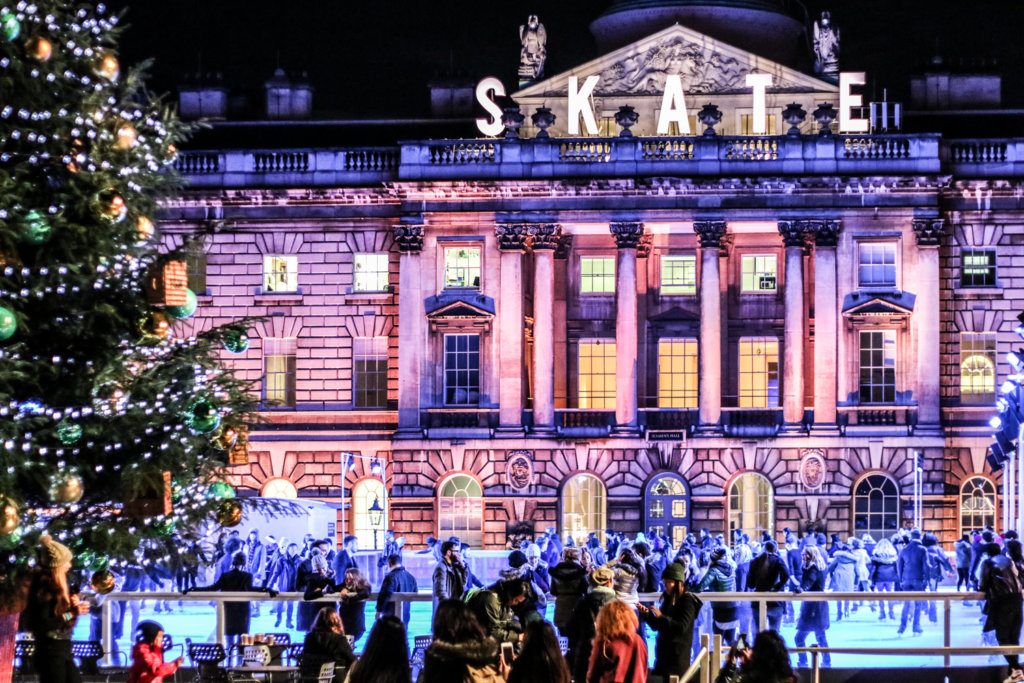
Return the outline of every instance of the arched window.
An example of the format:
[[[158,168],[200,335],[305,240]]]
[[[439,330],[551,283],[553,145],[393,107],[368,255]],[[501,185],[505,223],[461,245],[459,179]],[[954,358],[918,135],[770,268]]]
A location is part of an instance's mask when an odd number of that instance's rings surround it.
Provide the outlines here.
[[[975,476],[966,480],[961,487],[960,496],[960,511],[961,533],[969,533],[976,529],[983,529],[987,524],[995,528],[996,520],[996,489],[992,481],[985,477]]]
[[[275,477],[265,481],[260,490],[260,496],[270,498],[284,498],[293,499],[297,498],[297,490],[294,484],[288,479],[281,477]]]
[[[862,478],[855,486],[853,500],[854,510],[853,518],[854,522],[853,533],[858,537],[867,532],[876,540],[890,536],[899,529],[900,503],[898,486],[892,478],[883,474],[872,474]]]
[[[664,473],[651,480],[646,488],[645,505],[645,531],[649,533],[668,536],[675,548],[685,539],[690,527],[690,501],[686,486],[682,478],[678,474]]]
[[[469,475],[456,474],[443,481],[439,488],[438,507],[438,540],[443,541],[455,535],[462,541],[476,548],[482,548],[483,500],[482,487],[478,481]]]
[[[358,548],[363,549],[381,550],[384,545],[384,533],[387,526],[387,518],[386,501],[383,482],[375,477],[367,477],[358,481],[352,489],[353,531],[358,540]]]
[[[751,539],[760,539],[762,532],[767,532],[770,536],[774,536],[774,506],[773,489],[768,479],[759,473],[748,472],[736,477],[729,490],[729,530],[731,539],[734,531],[738,530],[750,535]]]
[[[572,536],[577,546],[584,545],[590,532],[596,532],[603,543],[606,526],[606,495],[604,483],[594,475],[585,473],[572,476],[565,482],[562,492],[562,533],[566,536]]]

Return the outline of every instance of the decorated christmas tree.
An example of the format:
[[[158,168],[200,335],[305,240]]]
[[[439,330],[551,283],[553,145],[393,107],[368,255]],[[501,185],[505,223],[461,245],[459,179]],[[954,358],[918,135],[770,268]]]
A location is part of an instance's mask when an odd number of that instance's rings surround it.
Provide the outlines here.
[[[247,345],[245,320],[190,336],[187,319],[196,307],[196,295],[188,289],[183,253],[168,253],[160,248],[158,202],[180,186],[174,167],[176,148],[187,131],[170,109],[144,90],[141,70],[125,70],[117,59],[118,19],[103,7],[51,0],[13,3],[0,1],[0,566],[0,594],[10,612],[42,534],[50,534],[75,552],[75,565],[100,593],[111,589],[118,567],[140,550],[143,562],[174,563],[216,525],[239,523],[241,507],[223,476],[230,457],[244,456],[247,426],[255,406],[247,387],[222,366],[222,350],[241,352]]]

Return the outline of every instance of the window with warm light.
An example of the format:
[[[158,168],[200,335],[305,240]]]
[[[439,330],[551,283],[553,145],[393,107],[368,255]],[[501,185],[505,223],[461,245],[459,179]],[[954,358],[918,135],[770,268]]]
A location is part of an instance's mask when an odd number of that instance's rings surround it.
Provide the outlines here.
[[[359,408],[383,408],[387,406],[388,352],[388,337],[358,337],[353,339],[353,405]]]
[[[297,257],[289,255],[266,255],[264,259],[263,273],[264,275],[263,288],[264,293],[292,293],[298,291],[297,263]]]
[[[775,254],[767,254],[763,255],[744,255],[741,259],[741,291],[747,293],[766,293],[775,292],[777,288],[777,260]]]
[[[380,292],[387,291],[389,286],[389,257],[387,253],[356,253],[354,257],[354,278],[353,291],[360,292]]]
[[[187,284],[188,288],[198,295],[206,294],[207,289],[207,256],[205,253],[193,252],[189,252],[186,258]]]
[[[976,530],[981,530],[988,526],[996,527],[996,488],[992,481],[985,477],[979,476],[974,476],[965,481],[961,487],[960,494],[960,512],[961,534],[970,533]]]
[[[353,522],[353,534],[358,538],[358,548],[379,550],[384,548],[384,535],[387,524],[385,505],[384,485],[378,477],[366,477],[357,481],[352,490]]]
[[[995,287],[997,283],[996,276],[997,270],[995,249],[964,249],[961,253],[961,287]]]
[[[779,384],[778,339],[766,338],[740,338],[739,345],[738,405],[742,408],[760,408],[777,407],[779,402]]]
[[[658,348],[658,370],[659,374],[658,395],[658,407],[663,408],[696,408],[698,404],[698,348],[696,339],[678,338],[659,339]]]
[[[265,481],[260,490],[260,496],[267,498],[277,498],[294,499],[298,497],[297,489],[291,481],[282,477],[275,477]]]
[[[696,257],[692,255],[672,256],[667,255],[660,258],[660,286],[659,290],[661,295],[692,295],[696,293]]]
[[[610,410],[615,408],[616,346],[614,340],[596,339],[584,340],[579,341],[578,362],[578,407],[582,409]]]
[[[481,264],[481,250],[477,247],[450,247],[444,249],[444,289],[475,288],[480,288]]]
[[[444,388],[446,405],[475,405],[479,404],[480,382],[480,359],[479,334],[446,334],[444,338]]]
[[[263,345],[264,370],[263,377],[263,401],[266,406],[294,407],[296,399],[296,360],[297,340],[293,338],[264,338]]]
[[[858,537],[868,532],[875,540],[889,537],[898,530],[900,509],[899,492],[896,482],[885,474],[872,474],[861,479],[854,488],[854,517],[853,534]]]
[[[774,538],[774,493],[770,482],[762,475],[753,471],[739,475],[730,486],[728,499],[729,517],[729,538],[733,538],[733,532],[738,531],[748,534],[751,539],[760,539],[764,531]]]
[[[858,246],[859,259],[858,270],[858,278],[859,286],[863,288],[874,287],[896,287],[896,242],[861,242]]]
[[[615,259],[611,257],[581,257],[580,264],[580,290],[583,295],[606,294],[615,293]]]
[[[860,331],[860,351],[859,366],[860,370],[859,389],[860,403],[895,403],[896,365],[896,330]]]
[[[572,476],[565,482],[562,492],[562,532],[564,536],[571,536],[578,547],[584,547],[590,533],[595,532],[602,541],[607,524],[606,511],[606,495],[604,483],[597,477],[591,474],[584,473]]]
[[[455,474],[444,481],[438,489],[438,538],[446,540],[453,535],[474,548],[480,548],[482,544],[483,508],[482,487],[478,481],[467,475]]]
[[[960,336],[960,388],[961,402],[967,404],[991,404],[995,401],[996,385],[996,341],[994,333],[981,333],[963,332]]]
[[[740,135],[748,136],[755,135],[753,118],[753,114],[740,114]],[[772,136],[777,135],[777,127],[776,116],[772,115],[766,115],[766,133],[755,133],[758,135],[768,135]]]

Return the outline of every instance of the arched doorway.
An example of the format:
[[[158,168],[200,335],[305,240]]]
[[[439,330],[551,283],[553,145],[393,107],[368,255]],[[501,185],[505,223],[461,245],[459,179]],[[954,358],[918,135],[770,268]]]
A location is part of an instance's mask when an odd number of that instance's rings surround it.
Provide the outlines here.
[[[477,550],[482,547],[483,503],[482,485],[472,476],[464,474],[454,474],[442,482],[438,489],[438,540],[443,541],[454,535]]]
[[[384,537],[387,524],[383,482],[377,477],[365,477],[357,482],[352,490],[353,522],[353,531],[358,540],[358,548],[363,549],[381,550],[384,546]]]
[[[590,532],[595,532],[603,544],[606,525],[606,493],[604,484],[598,477],[587,473],[573,475],[565,482],[562,492],[562,536],[572,536],[577,547],[585,545]]]
[[[885,474],[875,473],[863,477],[855,484],[853,495],[853,534],[859,537],[866,533],[870,534],[876,541],[894,534],[899,527],[900,511],[900,499],[898,486],[892,478]]]
[[[729,488],[729,522],[730,542],[737,530],[749,535],[751,539],[760,539],[764,531],[774,538],[774,494],[772,486],[766,477],[756,472],[748,472],[738,476]]]
[[[977,529],[982,529],[986,526],[996,527],[996,489],[994,483],[985,476],[972,476],[962,484],[960,494],[960,512],[961,534],[970,533]]]
[[[672,473],[662,473],[651,479],[645,490],[644,506],[645,512],[645,532],[667,536],[675,547],[685,540],[690,528],[690,496],[685,482],[680,475]]]

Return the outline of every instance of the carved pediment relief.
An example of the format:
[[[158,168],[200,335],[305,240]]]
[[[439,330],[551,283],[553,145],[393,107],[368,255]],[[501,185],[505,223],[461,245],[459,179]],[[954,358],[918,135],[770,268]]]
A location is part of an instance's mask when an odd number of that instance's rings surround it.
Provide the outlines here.
[[[488,332],[495,313],[494,300],[481,294],[457,293],[458,294],[445,293],[425,299],[425,311],[432,330],[474,329]]]
[[[890,324],[897,323],[904,327],[913,311],[916,296],[910,292],[897,291],[890,293],[864,293],[860,292],[849,294],[844,298],[843,309],[842,313],[848,324],[861,326],[877,324]]]

